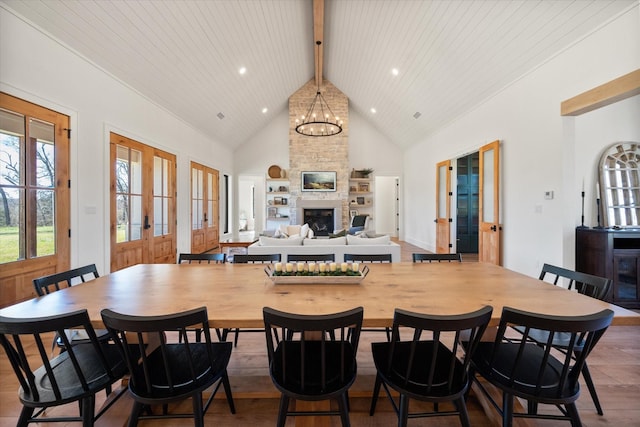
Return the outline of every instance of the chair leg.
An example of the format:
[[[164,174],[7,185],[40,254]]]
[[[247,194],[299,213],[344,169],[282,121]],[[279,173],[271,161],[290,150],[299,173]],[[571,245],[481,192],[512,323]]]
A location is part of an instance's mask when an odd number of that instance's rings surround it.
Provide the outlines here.
[[[380,389],[381,385],[381,379],[379,375],[376,375],[376,379],[375,382],[369,414],[372,416],[374,415]]]
[[[134,402],[129,418],[128,425],[128,427],[136,427],[138,422],[138,419],[143,409],[143,404],[136,402]]]
[[[36,408],[23,406],[18,420],[16,424],[16,427],[25,427],[28,425],[29,421],[32,417],[35,410],[35,409]]]
[[[82,411],[83,427],[91,427],[94,425],[95,399],[95,395],[92,395],[82,399]]]
[[[338,398],[338,402],[340,414],[342,425],[342,427],[350,427],[349,409],[347,392],[346,392]]]
[[[581,427],[582,425],[577,408],[574,402],[569,404],[566,404],[565,407],[568,413],[571,418],[571,426],[574,427]]]
[[[398,427],[406,427],[408,422],[408,418],[409,398],[405,394],[401,394],[399,401],[398,423]]]
[[[458,410],[461,424],[464,427],[470,427],[470,422],[466,406],[466,402],[462,396],[461,398],[455,401],[454,402],[454,403]]]
[[[282,393],[279,406],[279,410],[277,422],[277,427],[284,427],[285,425],[288,410],[289,404],[289,397],[283,394]]]
[[[204,418],[202,398],[202,393],[197,393],[192,396],[192,401],[194,421],[194,427],[204,427]]]
[[[603,415],[603,411],[591,376],[586,361],[585,362],[581,372],[590,394],[597,411],[598,415]]]
[[[507,393],[503,393],[503,402],[502,413],[503,427],[512,427],[513,419],[513,396]]]
[[[229,407],[232,414],[235,414],[236,412],[234,403],[228,375],[225,369],[224,375],[223,373],[222,380],[223,386]]]

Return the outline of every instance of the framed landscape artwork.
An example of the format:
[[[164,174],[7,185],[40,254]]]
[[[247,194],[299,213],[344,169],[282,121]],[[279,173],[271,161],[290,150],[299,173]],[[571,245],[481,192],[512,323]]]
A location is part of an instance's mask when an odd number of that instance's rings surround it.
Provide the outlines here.
[[[302,192],[321,191],[336,191],[336,171],[315,171],[311,172],[301,172],[302,184]]]

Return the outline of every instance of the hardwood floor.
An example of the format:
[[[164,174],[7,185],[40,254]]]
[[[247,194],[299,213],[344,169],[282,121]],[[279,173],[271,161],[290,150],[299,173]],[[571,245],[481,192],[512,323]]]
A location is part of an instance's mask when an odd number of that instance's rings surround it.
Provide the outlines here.
[[[589,365],[604,411],[604,416],[597,416],[586,387],[577,403],[584,426],[640,426],[640,335],[640,327],[610,327],[589,358]],[[238,347],[234,349],[229,369],[229,374],[237,411],[235,415],[230,414],[222,393],[218,395],[205,418],[205,425],[218,427],[245,426],[259,427],[275,425],[277,413],[279,395],[268,376],[264,336],[258,333],[245,333],[240,336]],[[379,427],[397,425],[396,417],[387,399],[381,396],[374,416],[370,417],[368,413],[375,371],[370,351],[370,342],[379,339],[378,335],[364,333],[359,348],[359,376],[350,392],[351,411],[350,416],[353,427]],[[21,407],[17,396],[18,384],[4,353],[0,350],[0,427],[14,426]],[[132,400],[126,394],[95,425],[107,427],[125,425]],[[482,427],[493,425],[472,392],[467,403],[472,426]],[[440,417],[428,419],[414,419],[409,421],[409,426],[460,426],[458,417]],[[139,426],[193,426],[192,419],[172,419],[159,421],[142,421]],[[568,422],[527,420],[525,426],[568,426]],[[411,261],[411,253],[425,251],[402,242],[402,260]],[[76,414],[77,405],[68,405],[60,408],[50,409],[49,414]],[[189,401],[170,408],[170,411],[188,412],[192,406]],[[331,417],[331,426],[341,425],[338,417]],[[477,257],[463,256],[463,262],[475,262]],[[99,406],[105,399],[104,392],[97,396]],[[294,426],[295,418],[289,418],[286,426]],[[60,425],[76,426],[80,423],[61,423]],[[413,407],[422,406],[412,402]]]

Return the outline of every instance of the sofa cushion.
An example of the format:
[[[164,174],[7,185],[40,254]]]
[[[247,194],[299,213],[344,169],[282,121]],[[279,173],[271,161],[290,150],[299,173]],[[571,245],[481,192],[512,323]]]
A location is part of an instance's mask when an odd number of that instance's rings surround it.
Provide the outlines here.
[[[261,246],[297,246],[302,245],[303,237],[298,237],[283,239],[266,237],[262,235],[259,240]]]
[[[338,237],[340,238],[326,239],[305,239],[303,242],[303,246],[338,246],[347,244],[346,237]]]
[[[390,236],[386,235],[378,237],[372,238],[364,238],[356,236],[347,235],[347,245],[388,245],[390,242]]]

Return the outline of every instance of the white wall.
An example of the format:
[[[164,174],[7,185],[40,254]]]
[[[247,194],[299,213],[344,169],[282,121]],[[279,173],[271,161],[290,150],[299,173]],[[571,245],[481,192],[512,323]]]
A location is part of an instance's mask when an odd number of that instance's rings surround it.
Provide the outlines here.
[[[72,188],[71,197],[72,257],[71,262],[73,266],[95,262],[101,274],[109,272],[109,132],[113,131],[177,155],[178,164],[177,189],[177,243],[179,251],[189,251],[190,245],[190,179],[189,162],[193,160],[219,170],[223,174],[232,172],[232,153],[223,145],[200,133],[165,110],[160,108],[73,52],[0,7],[0,90],[71,116],[71,171]]]
[[[631,100],[612,106],[612,112],[590,113],[578,118],[564,118],[560,116],[560,103],[589,89],[640,68],[640,7],[636,7],[564,51],[474,109],[407,151],[404,156],[405,240],[431,250],[435,248],[435,226],[432,220],[435,210],[435,163],[477,150],[482,145],[497,139],[501,140],[502,182],[501,200],[504,231],[503,252],[504,266],[536,277],[543,262],[550,262],[573,268],[574,229],[580,222],[580,194],[583,176],[589,181],[595,179],[596,170],[594,166],[602,147],[619,138],[638,139],[639,108],[637,100]],[[584,141],[583,136],[596,127],[602,132],[597,140]],[[552,189],[556,197],[552,200],[544,200],[544,193]],[[583,122],[590,123],[589,127],[582,127]]]

